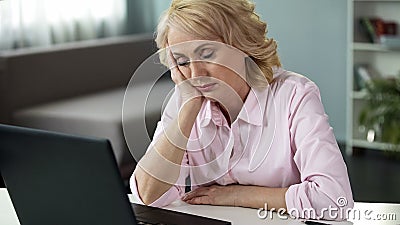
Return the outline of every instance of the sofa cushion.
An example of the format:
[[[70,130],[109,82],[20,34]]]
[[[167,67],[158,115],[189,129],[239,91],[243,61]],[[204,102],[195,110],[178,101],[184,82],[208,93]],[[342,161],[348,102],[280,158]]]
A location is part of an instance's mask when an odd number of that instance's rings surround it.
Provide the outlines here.
[[[109,139],[113,148],[117,162],[120,168],[123,179],[128,179],[134,168],[135,164],[134,160],[128,149],[123,133],[122,122],[122,108],[125,92],[125,88],[121,88],[112,90],[45,104],[32,107],[16,111],[13,115],[13,123],[16,125],[67,133],[79,135],[105,138]],[[135,102],[143,102],[143,94],[148,92],[152,85],[149,83],[144,83],[129,89],[129,98],[132,103],[126,104],[124,111],[124,122],[137,129],[130,130],[128,135],[134,135],[135,144],[133,150],[135,156],[142,156],[145,152],[161,114],[161,107],[165,98],[174,86],[172,82],[164,81],[157,83],[148,96],[151,101],[145,107],[142,105],[136,105]]]

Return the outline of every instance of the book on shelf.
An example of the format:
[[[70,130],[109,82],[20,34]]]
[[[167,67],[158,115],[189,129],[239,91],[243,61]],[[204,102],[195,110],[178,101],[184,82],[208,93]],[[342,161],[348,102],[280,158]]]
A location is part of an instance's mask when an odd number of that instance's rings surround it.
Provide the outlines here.
[[[380,42],[381,44],[389,49],[394,50],[400,50],[400,36],[384,35],[383,34],[380,38]]]
[[[399,35],[398,34],[398,24],[394,21],[385,21],[384,24],[384,35],[393,36]]]
[[[383,36],[396,36],[398,31],[398,25],[396,22],[392,21],[385,21],[382,19],[378,17],[363,17],[359,19],[359,23],[365,35],[365,36],[370,43],[380,43],[380,38]]]
[[[371,21],[368,17],[364,17],[360,19],[360,23],[361,27],[365,34],[367,38],[370,43],[376,43],[377,41],[377,36],[375,32],[375,29]]]

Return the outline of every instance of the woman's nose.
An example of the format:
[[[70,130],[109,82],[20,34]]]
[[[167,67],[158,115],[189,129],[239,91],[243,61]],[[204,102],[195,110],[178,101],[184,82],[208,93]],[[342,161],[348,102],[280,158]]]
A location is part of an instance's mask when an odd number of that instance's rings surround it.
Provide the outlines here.
[[[195,62],[191,62],[190,67],[191,73],[191,77],[193,78],[201,76],[206,76],[207,74],[207,72],[205,62],[197,61],[193,61]]]

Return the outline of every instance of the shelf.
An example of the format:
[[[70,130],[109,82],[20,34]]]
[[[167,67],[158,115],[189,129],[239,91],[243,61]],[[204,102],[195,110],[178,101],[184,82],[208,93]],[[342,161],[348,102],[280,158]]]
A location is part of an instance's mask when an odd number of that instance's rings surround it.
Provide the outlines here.
[[[400,0],[352,0],[348,12],[349,40],[349,55],[348,59],[349,65],[347,69],[348,82],[347,89],[347,109],[346,113],[347,119],[347,139],[346,154],[351,155],[354,147],[378,150],[396,149],[400,151],[400,145],[395,145],[387,143],[373,142],[368,142],[373,140],[367,139],[368,134],[356,129],[359,125],[358,118],[368,100],[368,95],[367,91],[363,89],[356,91],[355,88],[361,85],[356,85],[359,78],[354,73],[354,65],[368,65],[384,77],[398,73],[399,69],[400,51],[400,47],[397,43],[397,39],[393,40],[393,37],[381,37],[377,43],[369,43],[364,31],[359,23],[359,19],[365,17],[380,17],[384,20],[389,21],[393,21],[400,25]]]
[[[352,98],[355,99],[365,99],[366,95],[367,97],[367,92],[364,90],[360,90],[362,91],[353,91],[351,95]]]
[[[400,0],[352,0],[355,2],[379,2],[377,3],[386,2],[400,2]]]
[[[386,143],[374,142],[369,142],[365,140],[361,140],[353,139],[352,142],[352,146],[355,147],[365,148],[379,150],[386,150],[391,148],[395,148],[396,147],[396,145]],[[397,146],[399,149],[400,147],[400,146]]]
[[[353,50],[358,51],[377,51],[381,52],[390,51],[387,47],[380,44],[366,43],[359,42],[355,42],[354,44],[353,42]]]
[[[400,52],[400,49],[398,48],[390,48],[384,45],[380,44],[368,43],[358,42],[354,42],[353,45],[353,50],[356,51],[365,51],[384,52]]]

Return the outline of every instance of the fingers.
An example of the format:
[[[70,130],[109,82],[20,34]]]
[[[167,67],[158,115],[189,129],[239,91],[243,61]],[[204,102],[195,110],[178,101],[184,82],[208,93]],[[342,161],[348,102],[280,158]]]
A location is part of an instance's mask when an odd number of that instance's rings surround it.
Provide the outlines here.
[[[170,69],[178,67],[177,66],[177,65],[172,53],[171,48],[167,42],[166,51],[167,61],[170,68]]]
[[[178,84],[182,82],[185,78],[181,71],[180,71],[170,48],[167,42],[166,52],[167,56],[167,60],[169,67],[171,71],[171,77],[175,84]]]
[[[206,187],[201,187],[185,194],[185,195],[182,199],[182,201],[184,201],[189,204],[201,204],[214,205],[218,205],[218,204],[215,200],[217,199],[216,198],[215,194],[218,188],[218,186],[212,185],[214,186]]]
[[[231,206],[235,206],[235,202],[237,202],[238,191],[240,191],[240,188],[238,189],[239,186],[227,186],[213,185],[208,187],[201,187],[190,192],[186,193],[184,197],[182,197],[182,201],[184,201],[189,204],[203,204],[214,205]]]
[[[210,204],[211,206],[210,196],[207,195],[207,190],[203,188],[199,188],[186,194],[182,199],[184,201],[189,204]]]
[[[184,201],[189,200],[194,198],[208,195],[210,191],[210,187],[201,187],[199,188],[198,188],[187,193],[186,193],[182,199]]]
[[[181,98],[181,102],[184,104],[195,99],[196,99],[196,103],[202,104],[202,98],[198,98],[198,97],[202,97],[201,93],[196,89],[192,86],[191,81],[189,78],[184,75],[178,66],[176,61],[173,55],[170,47],[167,42],[166,52],[168,64],[170,67],[171,73],[171,77],[174,82],[177,86],[179,90],[179,94]]]
[[[185,202],[189,204],[200,204],[209,205],[213,205],[209,196],[198,196],[200,197],[196,197],[186,201]]]

